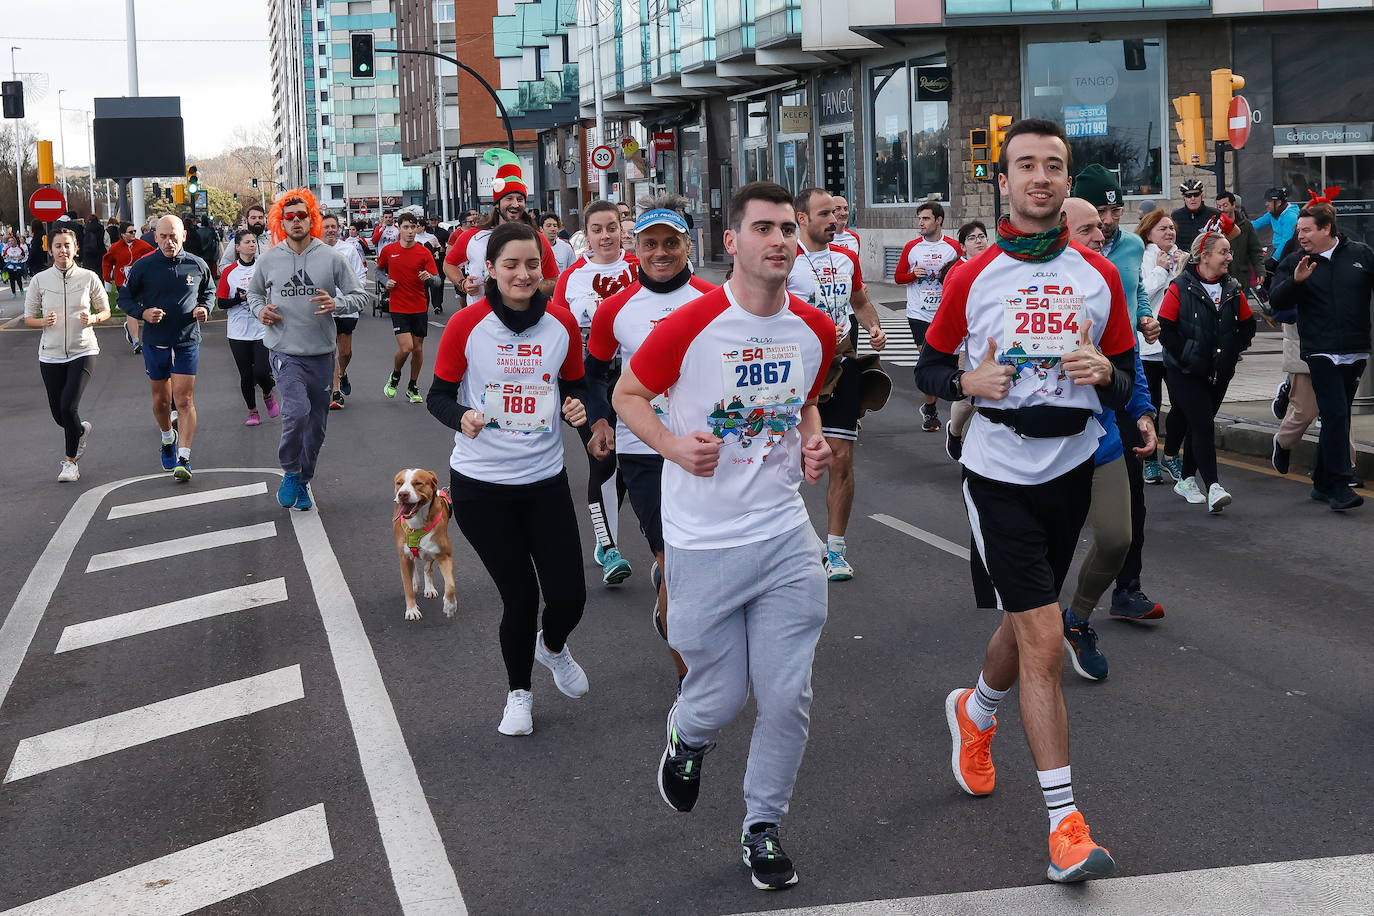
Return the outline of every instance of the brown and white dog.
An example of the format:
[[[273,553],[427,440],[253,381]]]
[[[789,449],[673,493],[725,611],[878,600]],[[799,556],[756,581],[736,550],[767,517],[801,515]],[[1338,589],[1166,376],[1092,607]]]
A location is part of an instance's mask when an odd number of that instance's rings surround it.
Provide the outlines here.
[[[438,592],[432,579],[433,566],[437,561],[445,581],[443,611],[447,617],[453,617],[457,611],[456,593],[448,526],[451,515],[451,506],[447,492],[440,488],[437,476],[430,470],[412,468],[399,471],[394,478],[396,511],[393,526],[406,603],[405,620],[421,620],[416,595],[423,586],[423,596],[427,598],[437,597]]]

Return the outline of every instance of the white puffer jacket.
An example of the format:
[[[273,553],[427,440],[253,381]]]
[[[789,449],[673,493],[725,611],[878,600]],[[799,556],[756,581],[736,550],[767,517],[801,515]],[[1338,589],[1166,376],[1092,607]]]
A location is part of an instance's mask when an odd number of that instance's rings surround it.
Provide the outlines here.
[[[42,329],[39,352],[40,362],[65,362],[79,357],[99,353],[94,327],[82,324],[79,317],[82,312],[99,313],[109,310],[109,304],[102,280],[97,273],[74,265],[64,272],[54,266],[35,274],[26,292],[24,315],[33,319],[55,313],[57,322]]]

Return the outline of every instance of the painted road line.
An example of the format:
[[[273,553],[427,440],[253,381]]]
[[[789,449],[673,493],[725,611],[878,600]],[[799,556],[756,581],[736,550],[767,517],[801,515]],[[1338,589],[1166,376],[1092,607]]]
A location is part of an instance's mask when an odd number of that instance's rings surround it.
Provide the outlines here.
[[[284,577],[271,580],[227,589],[74,625],[65,628],[54,653],[58,654],[224,614],[285,601],[288,597]]]
[[[292,521],[323,621],[349,720],[353,731],[396,892],[406,916],[465,916],[467,909],[412,760],[355,603],[317,512],[291,512]]]
[[[299,664],[215,686],[24,739],[19,744],[5,779],[6,783],[195,729],[229,720],[302,699],[304,695]]]
[[[265,522],[258,524],[225,529],[93,555],[84,571],[90,573],[210,549],[274,537],[277,533],[275,522]]]
[[[883,514],[876,514],[868,516],[873,520],[944,551],[966,561],[970,558],[969,550],[944,538],[910,524],[894,517]]]
[[[181,495],[126,504],[112,507],[106,519],[111,520],[227,500],[267,494],[267,487],[265,482],[260,481],[253,484],[192,492]]]
[[[1277,862],[1092,881],[1070,886],[1043,884],[1033,886],[770,911],[766,916],[1002,916],[1009,913],[1024,916],[1191,916],[1198,914],[1261,916],[1291,916],[1296,913],[1320,913],[1324,916],[1368,914],[1374,909],[1374,854]]]
[[[6,911],[2,916],[66,916],[73,913],[98,913],[104,916],[168,916],[192,912],[333,860],[334,856],[329,837],[324,805],[318,804],[253,827],[179,851]]]

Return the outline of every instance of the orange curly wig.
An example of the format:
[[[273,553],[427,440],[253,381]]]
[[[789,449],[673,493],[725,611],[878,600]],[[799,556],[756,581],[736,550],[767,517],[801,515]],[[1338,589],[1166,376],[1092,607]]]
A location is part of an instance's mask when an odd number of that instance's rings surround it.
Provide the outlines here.
[[[268,213],[268,226],[273,245],[279,243],[287,237],[282,225],[282,212],[284,203],[288,201],[301,201],[307,206],[310,220],[310,235],[320,239],[322,232],[322,216],[317,201],[309,189],[302,187],[286,191],[273,203]]]

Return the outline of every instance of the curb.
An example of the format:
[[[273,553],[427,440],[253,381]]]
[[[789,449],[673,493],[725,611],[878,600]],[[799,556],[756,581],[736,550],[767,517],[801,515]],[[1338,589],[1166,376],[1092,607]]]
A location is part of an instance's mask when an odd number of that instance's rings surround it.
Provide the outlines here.
[[[1267,463],[1272,456],[1273,440],[1279,424],[1221,413],[1214,419],[1214,432],[1217,449],[1262,459]],[[1293,469],[1289,477],[1311,468],[1314,460],[1317,446],[1317,435],[1310,430],[1301,440],[1295,443],[1291,451]],[[1374,444],[1356,440],[1355,476],[1362,480],[1374,480]]]

